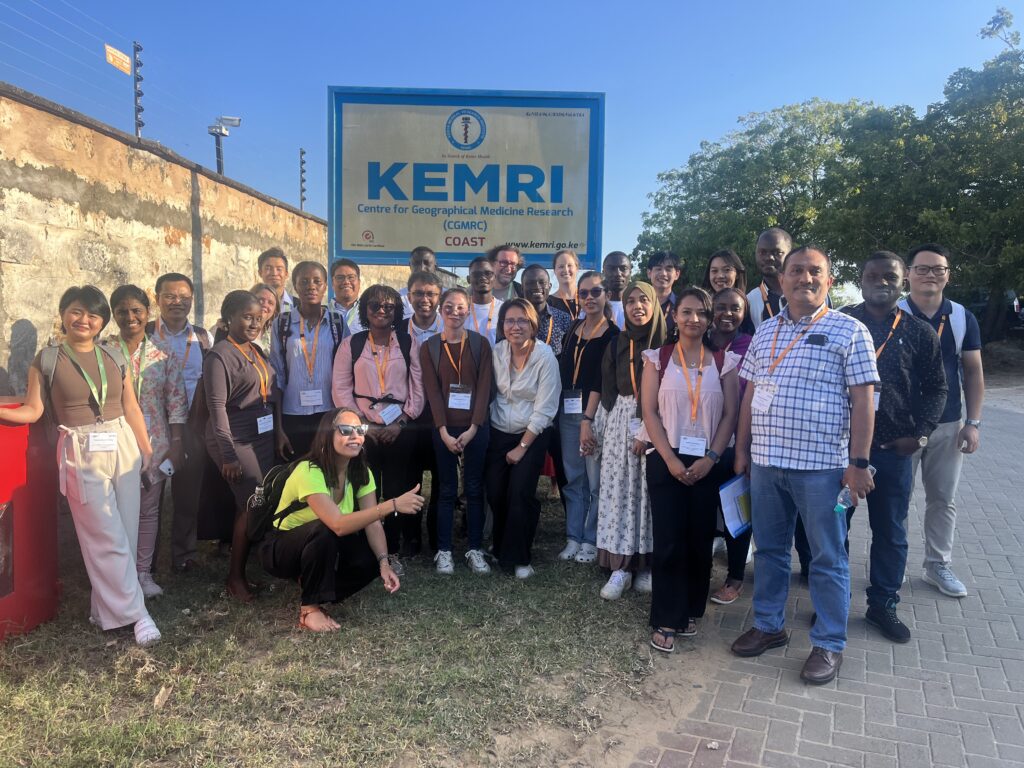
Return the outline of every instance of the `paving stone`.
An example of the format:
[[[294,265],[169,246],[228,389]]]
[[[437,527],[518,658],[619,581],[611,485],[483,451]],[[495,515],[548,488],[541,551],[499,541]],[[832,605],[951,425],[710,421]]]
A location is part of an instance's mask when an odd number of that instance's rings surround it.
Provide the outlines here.
[[[658,765],[658,768],[690,768],[693,761],[693,754],[674,750],[665,750]]]
[[[726,761],[730,743],[719,742],[719,749],[715,750],[711,750],[707,748],[707,741],[700,744],[690,764],[691,768],[722,768]]]
[[[725,709],[737,711],[741,709],[743,702],[747,699],[748,690],[747,686],[730,683],[723,683],[719,685],[718,690],[715,696],[714,707],[720,709]]]
[[[762,757],[762,763],[765,768],[829,768],[829,763],[825,761],[789,754],[765,751]]]
[[[646,765],[656,765],[662,751],[656,747],[645,747],[636,753],[635,758],[638,761]]]
[[[810,741],[822,744],[827,744],[831,741],[832,727],[832,720],[830,716],[811,712],[805,712],[801,726],[800,737],[802,742]]]
[[[961,766],[964,761],[964,752],[962,740],[959,735],[955,736],[933,733],[928,736],[933,760],[936,765],[944,765]]]
[[[742,729],[737,729],[730,748],[729,757],[736,760],[754,764],[759,762],[765,739],[765,734]]]
[[[899,768],[932,768],[932,761],[929,747],[906,743],[897,744],[898,762]]]
[[[658,732],[657,736],[658,744],[663,747],[682,751],[693,752],[696,748],[699,741],[697,737],[690,735],[666,732]]]
[[[727,741],[731,740],[734,729],[725,725],[689,720],[682,720],[676,725],[675,732],[687,734],[694,736],[716,740]]]
[[[778,720],[773,720],[769,722],[769,727],[765,745],[767,749],[775,750],[781,752],[794,752],[796,748],[799,732],[799,725]]]
[[[835,745],[868,753],[875,753],[883,755],[896,756],[895,743],[886,739],[837,732],[833,734],[832,741]]]
[[[993,757],[997,755],[997,750],[994,735],[990,727],[965,724],[960,727],[965,750],[969,754]]]
[[[798,746],[798,754],[802,756],[826,760],[831,764],[836,765],[849,766],[853,768],[863,768],[864,754],[859,751],[846,749],[832,745],[819,744],[802,741]]]

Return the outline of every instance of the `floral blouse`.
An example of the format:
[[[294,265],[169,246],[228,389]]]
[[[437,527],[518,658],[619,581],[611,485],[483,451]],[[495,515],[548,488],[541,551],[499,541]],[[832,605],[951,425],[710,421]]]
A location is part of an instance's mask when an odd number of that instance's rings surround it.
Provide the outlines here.
[[[130,368],[153,451],[151,466],[155,469],[168,455],[170,448],[170,424],[186,424],[188,416],[188,403],[181,363],[175,355],[155,337],[146,337],[145,342],[145,361],[142,357],[143,343],[130,356]],[[118,335],[113,335],[106,340],[108,345],[124,354],[125,350]],[[142,367],[142,383],[138,385],[140,366]]]

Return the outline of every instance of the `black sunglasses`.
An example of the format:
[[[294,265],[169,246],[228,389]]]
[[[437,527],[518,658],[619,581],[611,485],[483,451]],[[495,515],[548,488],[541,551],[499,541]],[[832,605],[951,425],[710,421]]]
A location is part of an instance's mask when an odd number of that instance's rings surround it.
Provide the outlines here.
[[[333,427],[338,433],[344,437],[349,437],[353,435],[366,436],[370,425],[362,424],[357,425],[345,424],[337,424]]]
[[[367,301],[367,307],[370,312],[375,313],[382,311],[387,315],[395,311],[395,303],[375,301]]]
[[[601,286],[597,286],[589,289],[582,289],[578,290],[578,294],[579,298],[584,299],[588,297],[595,298],[599,298],[605,290],[605,288]]]

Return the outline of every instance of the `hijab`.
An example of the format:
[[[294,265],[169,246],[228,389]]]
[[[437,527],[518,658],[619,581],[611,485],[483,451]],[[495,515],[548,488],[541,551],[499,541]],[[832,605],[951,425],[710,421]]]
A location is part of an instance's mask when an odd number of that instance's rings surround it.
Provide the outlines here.
[[[665,318],[654,289],[650,283],[638,280],[630,283],[623,293],[623,298],[625,317],[624,329],[614,341],[615,363],[615,378],[616,388],[619,395],[633,395],[632,381],[634,376],[637,386],[637,398],[639,406],[639,390],[643,365],[642,351],[659,348],[664,344],[667,337],[667,328]],[[634,290],[640,290],[650,301],[652,317],[643,327],[633,324],[625,307],[626,300]],[[633,347],[633,377],[630,372],[630,341]],[[604,406],[610,411],[611,405]]]

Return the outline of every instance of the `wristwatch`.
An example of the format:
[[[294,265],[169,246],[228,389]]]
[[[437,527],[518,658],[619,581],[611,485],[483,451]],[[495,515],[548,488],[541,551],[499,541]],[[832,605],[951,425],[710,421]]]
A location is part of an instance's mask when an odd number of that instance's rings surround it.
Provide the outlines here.
[[[850,464],[855,467],[862,469],[867,469],[870,465],[870,461],[866,458],[850,458]]]
[[[519,447],[525,450],[528,450],[529,446],[524,442],[521,441],[519,444]]]
[[[928,445],[929,439],[927,436],[919,436],[917,441],[919,448],[924,448]]]
[[[710,458],[716,465],[720,461],[721,457],[718,453],[711,449],[708,449],[705,454],[705,457]]]
[[[981,423],[982,423],[980,419],[966,419],[965,424],[980,429]]]

